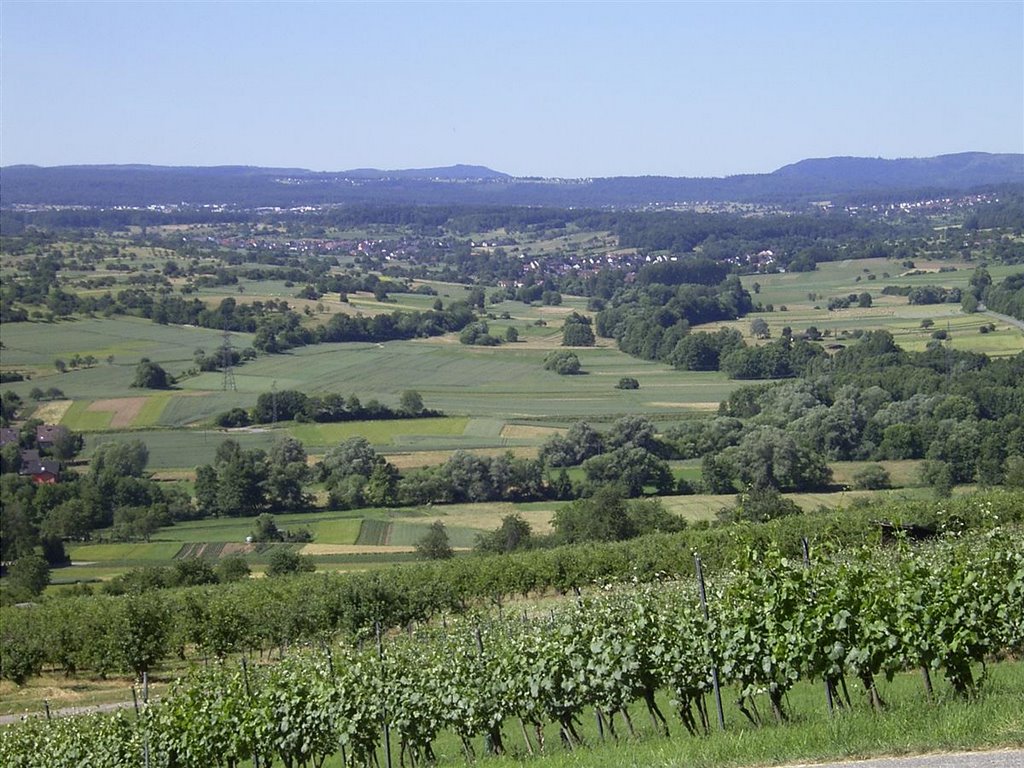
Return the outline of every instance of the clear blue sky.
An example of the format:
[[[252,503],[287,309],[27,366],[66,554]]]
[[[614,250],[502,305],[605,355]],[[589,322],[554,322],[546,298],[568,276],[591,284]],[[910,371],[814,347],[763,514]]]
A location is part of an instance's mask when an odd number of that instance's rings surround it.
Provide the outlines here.
[[[1024,2],[713,3],[514,3],[28,2],[1,0],[0,13],[0,164],[147,163],[177,165],[239,164],[340,170],[358,167],[403,168],[473,163],[518,175],[577,177],[651,174],[709,176],[768,171],[803,158],[842,155],[905,157],[964,151],[1024,152]]]

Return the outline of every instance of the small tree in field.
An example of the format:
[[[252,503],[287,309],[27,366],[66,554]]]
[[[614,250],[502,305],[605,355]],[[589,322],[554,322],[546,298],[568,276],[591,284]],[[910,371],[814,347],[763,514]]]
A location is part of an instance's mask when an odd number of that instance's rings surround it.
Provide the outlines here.
[[[136,369],[135,377],[131,386],[135,388],[158,389],[167,389],[169,386],[169,379],[165,370],[158,364],[145,359],[139,363]]]
[[[575,375],[581,373],[581,365],[578,356],[574,353],[567,350],[561,350],[550,353],[546,358],[544,364],[545,369],[554,371],[560,375]]]
[[[415,545],[416,550],[419,555],[428,559],[451,559],[455,553],[450,545],[447,532],[443,523],[438,520],[431,524],[427,532]]]
[[[870,464],[856,472],[852,477],[854,486],[856,489],[874,490],[887,489],[892,487],[891,478],[889,473],[881,464]]]
[[[419,415],[424,409],[422,397],[419,392],[412,390],[402,391],[399,409],[401,413],[413,416]]]
[[[300,556],[296,550],[284,547],[276,547],[271,555],[266,573],[268,577],[288,575],[301,572],[310,572],[315,570],[315,566],[311,558]]]

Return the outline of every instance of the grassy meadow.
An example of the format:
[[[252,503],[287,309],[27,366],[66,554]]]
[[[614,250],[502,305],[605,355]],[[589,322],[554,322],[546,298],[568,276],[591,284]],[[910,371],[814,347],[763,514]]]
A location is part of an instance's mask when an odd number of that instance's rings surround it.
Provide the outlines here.
[[[937,285],[949,288],[966,288],[976,265],[968,263],[928,262],[917,259],[915,270],[908,270],[898,261],[886,259],[861,259],[819,264],[814,272],[749,275],[742,277],[743,284],[760,303],[773,305],[774,312],[755,314],[722,326],[737,328],[749,338],[750,322],[756,317],[766,319],[775,339],[786,325],[798,334],[811,325],[831,334],[826,343],[848,343],[848,334],[855,330],[888,330],[900,346],[911,351],[923,351],[935,331],[942,330],[949,332],[951,348],[982,352],[991,356],[1012,356],[1024,350],[1024,334],[1018,328],[983,313],[964,314],[959,303],[911,306],[905,296],[884,296],[881,291],[887,286],[916,286]],[[827,309],[828,299],[866,291],[872,295],[872,307],[855,307],[833,311]],[[996,265],[987,267],[995,283],[1018,271],[1020,267]],[[979,327],[995,322],[995,332],[980,334]],[[956,271],[938,272],[939,267],[956,267]],[[922,329],[921,323],[928,319],[935,325]],[[925,274],[903,274],[919,270]],[[754,282],[761,286],[755,295]]]

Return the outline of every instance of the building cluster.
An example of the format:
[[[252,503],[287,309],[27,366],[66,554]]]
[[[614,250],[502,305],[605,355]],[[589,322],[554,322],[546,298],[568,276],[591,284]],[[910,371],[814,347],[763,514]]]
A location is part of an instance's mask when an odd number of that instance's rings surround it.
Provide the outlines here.
[[[45,484],[55,483],[59,480],[61,468],[60,462],[56,458],[42,453],[53,449],[67,434],[66,428],[59,425],[40,424],[36,428],[35,440],[36,448],[19,450],[20,462],[18,475],[29,477],[36,483]],[[10,444],[20,445],[20,432],[14,428],[0,428],[0,450]]]

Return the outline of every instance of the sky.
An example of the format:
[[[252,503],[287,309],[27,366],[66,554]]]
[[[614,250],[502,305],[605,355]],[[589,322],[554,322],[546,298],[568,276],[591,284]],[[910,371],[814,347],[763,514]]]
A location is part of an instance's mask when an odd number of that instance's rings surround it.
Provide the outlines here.
[[[1024,152],[1024,2],[631,2],[415,2],[61,2],[0,0],[0,164],[67,164],[252,165],[334,171],[365,167],[392,169],[477,164],[515,175],[572,178],[627,175],[712,176],[767,172],[804,158],[829,156],[920,157],[963,151]]]

